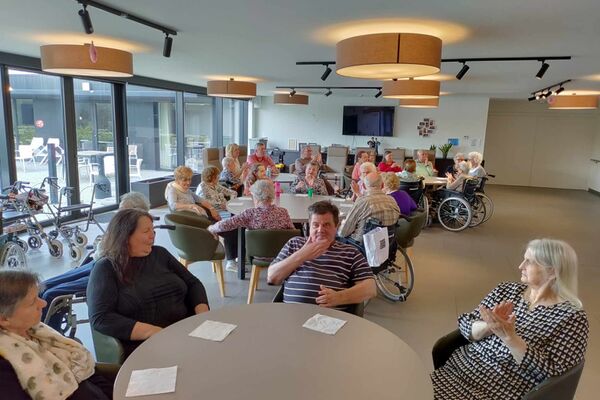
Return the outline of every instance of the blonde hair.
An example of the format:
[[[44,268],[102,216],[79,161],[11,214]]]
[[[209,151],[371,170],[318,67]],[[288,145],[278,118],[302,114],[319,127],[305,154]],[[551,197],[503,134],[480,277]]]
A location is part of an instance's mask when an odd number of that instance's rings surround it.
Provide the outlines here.
[[[575,308],[582,308],[582,301],[577,297],[578,291],[577,273],[578,265],[577,256],[573,248],[566,242],[559,240],[543,238],[533,240],[528,243],[527,249],[530,253],[533,262],[545,268],[554,270],[555,274],[555,281],[552,288],[557,296],[563,300],[570,302]]]
[[[397,191],[400,186],[400,180],[398,176],[394,173],[391,172],[381,173],[381,179],[382,177],[384,187],[392,191]]]
[[[220,171],[217,167],[213,166],[208,166],[203,169],[202,174],[202,181],[207,183],[211,183],[214,179],[214,178],[218,176]]]
[[[363,171],[368,173],[373,172],[377,172],[377,168],[376,167],[373,163],[369,162],[365,162],[360,165],[360,172],[364,172]]]
[[[239,151],[239,145],[235,143],[231,143],[226,146],[225,153],[226,157],[230,157],[234,158],[233,153],[237,148]]]
[[[193,173],[192,169],[186,166],[178,166],[174,171],[174,176],[175,180],[178,180],[192,177]]]

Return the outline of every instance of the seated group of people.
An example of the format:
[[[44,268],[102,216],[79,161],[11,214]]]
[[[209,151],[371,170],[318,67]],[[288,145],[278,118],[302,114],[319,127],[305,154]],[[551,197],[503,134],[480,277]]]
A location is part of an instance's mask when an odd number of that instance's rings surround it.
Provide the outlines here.
[[[458,320],[460,331],[471,343],[455,351],[443,367],[431,374],[435,399],[520,398],[538,383],[551,376],[563,374],[584,359],[590,326],[577,294],[577,258],[571,246],[559,240],[541,239],[530,242],[520,265],[521,283],[502,283],[489,294],[474,311],[461,315]],[[122,341],[127,356],[142,342],[176,321],[211,310],[204,285],[163,247],[156,246],[153,219],[144,203],[123,204],[110,222],[99,246],[87,287],[87,300],[92,328]],[[307,237],[296,237],[289,240],[268,269],[268,283],[284,285],[284,302],[313,304],[342,310],[376,296],[374,276],[359,248],[366,219],[375,218],[385,225],[391,225],[403,214],[408,214],[417,207],[398,191],[399,179],[395,172],[380,173],[372,170],[361,175],[364,188],[342,224],[338,208],[329,201],[315,202],[308,209],[310,230]],[[36,275],[27,271],[0,271],[0,393],[10,399],[112,399],[112,382],[96,371],[91,353],[77,342],[64,337],[40,321],[46,301],[38,297],[40,286]],[[210,222],[208,229],[215,233],[229,232],[241,226],[251,229],[291,229],[293,225],[286,210],[273,204],[275,195],[272,181],[258,180],[249,188],[255,206],[230,218],[221,218],[219,204],[227,193],[214,188],[214,171],[203,172],[202,198],[190,191],[188,177],[181,168],[176,174],[176,181],[167,196],[170,208],[197,213]]]

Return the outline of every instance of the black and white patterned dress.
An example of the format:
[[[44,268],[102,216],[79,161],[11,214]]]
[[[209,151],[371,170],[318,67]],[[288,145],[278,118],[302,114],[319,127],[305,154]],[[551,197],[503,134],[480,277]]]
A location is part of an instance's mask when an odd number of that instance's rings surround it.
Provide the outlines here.
[[[522,295],[528,286],[520,283],[509,282],[501,284],[485,297],[481,304],[489,308],[503,301],[513,301],[516,318],[516,332],[527,344],[527,350],[522,362],[518,364],[502,341],[493,334],[479,341],[473,342],[456,350],[443,367],[436,370],[431,374],[435,399],[446,400],[521,399],[527,392],[550,376],[560,375],[578,364],[583,360],[587,345],[589,328],[587,317],[584,311],[575,307],[570,303],[564,302],[550,306],[536,306],[531,312]],[[458,318],[459,328],[464,337],[469,338],[473,322],[481,319],[478,307],[473,312],[464,314]]]

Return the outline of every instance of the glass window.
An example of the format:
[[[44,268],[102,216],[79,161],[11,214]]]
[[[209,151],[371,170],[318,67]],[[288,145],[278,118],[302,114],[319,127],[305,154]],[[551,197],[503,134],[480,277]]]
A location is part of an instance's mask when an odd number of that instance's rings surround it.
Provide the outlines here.
[[[202,149],[206,147],[211,147],[212,127],[213,98],[197,94],[189,93],[184,93],[184,121],[185,165],[189,167],[195,172],[199,172],[203,169]]]
[[[142,179],[152,178],[171,174],[177,165],[176,106],[176,92],[161,89],[132,85],[127,85],[127,107],[128,139],[129,147],[135,146],[137,160],[135,162],[140,164],[139,168],[130,167],[130,181],[132,182]]]
[[[8,69],[9,78],[15,152],[14,156],[16,161],[17,180],[28,182],[31,187],[39,187],[46,177],[53,177],[61,187],[66,185],[63,104],[61,88],[61,81],[59,77],[13,69]],[[50,202],[57,203],[58,195],[56,190],[50,190]],[[42,214],[39,219],[44,219]]]
[[[241,108],[247,106],[248,102],[240,100],[230,99],[223,99],[223,145],[225,146],[230,143],[240,143],[240,120]]]
[[[117,198],[115,180],[116,168],[114,147],[113,110],[112,88],[110,83],[79,79],[74,79],[76,133],[77,131],[77,153],[81,202],[90,202],[95,182],[99,184],[96,188],[94,208],[116,203]]]

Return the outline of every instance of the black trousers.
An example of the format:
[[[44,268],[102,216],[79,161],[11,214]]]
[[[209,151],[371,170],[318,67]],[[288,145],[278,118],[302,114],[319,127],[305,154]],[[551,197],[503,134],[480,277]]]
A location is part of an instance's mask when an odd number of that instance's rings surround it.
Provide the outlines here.
[[[226,260],[235,260],[238,256],[237,248],[238,246],[238,235],[237,230],[230,231],[219,233],[219,237],[220,236],[224,238],[224,244],[226,256]]]

